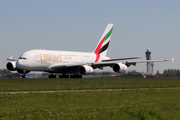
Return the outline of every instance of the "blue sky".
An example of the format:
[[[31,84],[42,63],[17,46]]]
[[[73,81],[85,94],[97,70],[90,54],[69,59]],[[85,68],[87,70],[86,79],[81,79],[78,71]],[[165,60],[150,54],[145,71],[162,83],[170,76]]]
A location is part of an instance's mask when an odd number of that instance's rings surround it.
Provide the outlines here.
[[[43,49],[75,51],[82,51],[89,52],[93,51],[97,44],[108,23],[113,23],[114,27],[108,52],[108,56],[112,58],[130,57],[139,56],[145,59],[145,52],[147,48],[150,48],[152,53],[152,59],[170,59],[175,56],[175,63],[168,62],[160,63],[155,63],[154,71],[160,70],[161,73],[165,69],[179,69],[180,65],[180,58],[179,54],[180,48],[179,46],[180,42],[180,0],[153,0],[149,1],[139,0],[134,1],[130,0],[118,0],[120,1],[112,0],[90,0],[92,1],[84,0],[73,1],[63,0],[33,0],[29,1],[17,0],[0,0],[0,69],[6,68],[7,58],[14,56],[13,58],[18,58],[23,53],[28,50],[35,49]],[[146,64],[141,63],[134,67],[129,67],[129,70],[136,70],[140,72],[146,71]]]

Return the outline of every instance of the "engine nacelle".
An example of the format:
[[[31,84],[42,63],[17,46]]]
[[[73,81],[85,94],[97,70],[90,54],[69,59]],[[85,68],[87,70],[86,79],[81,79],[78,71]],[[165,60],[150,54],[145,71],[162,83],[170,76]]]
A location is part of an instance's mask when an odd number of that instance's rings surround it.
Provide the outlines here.
[[[26,74],[30,72],[30,71],[25,70],[17,69],[17,72],[21,74]]]
[[[112,67],[114,72],[122,73],[127,71],[127,66],[125,64],[119,63],[117,63],[112,66],[114,67]]]
[[[82,75],[89,74],[91,74],[93,72],[93,68],[92,67],[87,65],[82,65],[84,66],[80,66],[78,69],[78,73]]]
[[[11,61],[13,62],[9,62],[6,64],[6,68],[9,70],[14,71],[17,69],[16,66],[16,61]]]

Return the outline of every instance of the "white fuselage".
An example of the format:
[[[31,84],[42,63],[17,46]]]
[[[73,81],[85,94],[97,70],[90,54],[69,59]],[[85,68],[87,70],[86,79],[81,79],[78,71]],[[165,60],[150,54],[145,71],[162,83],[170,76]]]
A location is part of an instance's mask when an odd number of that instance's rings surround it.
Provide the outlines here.
[[[55,71],[51,69],[51,67],[56,66],[61,66],[71,64],[83,64],[94,63],[94,62],[96,58],[96,54],[92,53],[83,52],[79,52],[63,51],[45,50],[30,50],[21,55],[19,59],[17,60],[16,67],[19,69],[31,71],[42,71],[53,72]],[[108,57],[105,57],[101,56],[99,60],[100,61],[103,59],[108,59]]]

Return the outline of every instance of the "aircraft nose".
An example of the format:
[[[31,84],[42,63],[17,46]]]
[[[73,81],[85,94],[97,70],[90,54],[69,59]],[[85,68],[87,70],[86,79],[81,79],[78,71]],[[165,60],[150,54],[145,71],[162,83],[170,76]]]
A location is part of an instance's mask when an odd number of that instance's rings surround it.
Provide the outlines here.
[[[26,69],[24,67],[28,66],[27,65],[27,61],[21,60],[23,59],[18,59],[16,63],[16,67],[19,69]]]
[[[21,69],[22,65],[22,61],[21,60],[17,60],[16,65],[17,68],[20,69]]]

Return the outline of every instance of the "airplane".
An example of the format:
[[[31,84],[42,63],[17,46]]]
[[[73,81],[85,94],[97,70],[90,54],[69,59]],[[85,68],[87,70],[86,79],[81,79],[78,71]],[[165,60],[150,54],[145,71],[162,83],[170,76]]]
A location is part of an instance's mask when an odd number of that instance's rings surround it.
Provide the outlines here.
[[[48,72],[50,73],[49,78],[56,78],[56,75],[53,75],[53,73],[61,73],[58,78],[82,78],[82,75],[87,75],[93,73],[94,69],[99,68],[99,69],[103,69],[103,67],[108,67],[108,66],[112,68],[114,72],[122,73],[127,71],[128,67],[131,65],[136,65],[136,63],[158,62],[172,61],[173,63],[174,59],[173,57],[171,60],[155,60],[133,61],[127,61],[130,59],[138,59],[139,57],[122,58],[118,59],[111,59],[105,55],[107,55],[107,54],[109,43],[112,35],[112,31],[114,26],[114,24],[108,24],[94,51],[92,52],[82,52],[66,51],[44,50],[37,50],[39,49],[31,50],[27,51],[20,56],[17,60],[11,57],[6,60],[11,61],[6,64],[7,70],[16,71],[21,74],[22,74],[22,78],[26,78],[26,74],[30,72],[31,71],[37,71]]]

